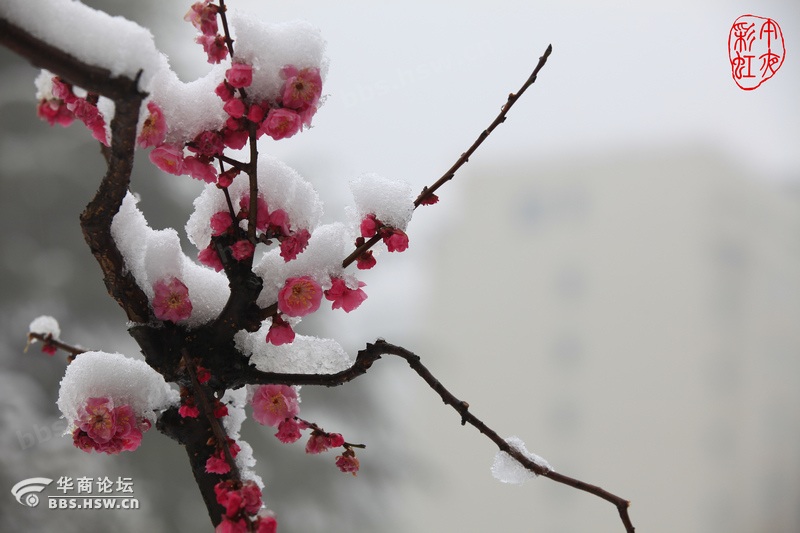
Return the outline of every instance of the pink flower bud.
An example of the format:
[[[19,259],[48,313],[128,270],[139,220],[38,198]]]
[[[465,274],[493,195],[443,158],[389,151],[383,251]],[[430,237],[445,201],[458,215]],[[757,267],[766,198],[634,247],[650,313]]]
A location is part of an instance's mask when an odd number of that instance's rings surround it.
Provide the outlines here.
[[[235,88],[244,88],[250,86],[252,83],[252,66],[244,63],[233,63],[231,67],[226,72],[226,79],[231,86]]]

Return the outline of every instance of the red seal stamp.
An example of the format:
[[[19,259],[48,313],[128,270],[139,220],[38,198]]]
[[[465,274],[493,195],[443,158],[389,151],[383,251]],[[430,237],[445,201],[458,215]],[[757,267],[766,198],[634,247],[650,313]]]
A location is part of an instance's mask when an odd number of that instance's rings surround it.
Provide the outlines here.
[[[785,57],[785,47],[781,28],[775,20],[748,14],[738,17],[734,22],[731,28],[728,41],[728,49],[733,79],[742,90],[754,90],[775,74],[781,66]]]

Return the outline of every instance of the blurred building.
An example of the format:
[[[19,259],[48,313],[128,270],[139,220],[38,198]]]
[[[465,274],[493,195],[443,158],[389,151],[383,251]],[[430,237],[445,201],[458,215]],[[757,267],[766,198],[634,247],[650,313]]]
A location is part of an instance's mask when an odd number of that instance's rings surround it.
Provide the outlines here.
[[[643,151],[484,168],[459,178],[466,195],[460,218],[444,233],[430,285],[427,340],[418,352],[437,378],[501,435],[522,437],[528,449],[546,458],[557,471],[598,485],[632,501],[631,515],[637,530],[652,532],[794,533],[800,530],[800,217],[799,198],[784,187],[758,180],[757,169],[748,169],[715,152],[688,149],[648,153]],[[612,504],[541,478],[514,487],[492,480],[490,469],[496,448],[472,428],[460,426],[458,416],[423,385],[413,391],[419,431],[410,439],[428,460],[428,477],[403,498],[416,532],[616,532],[624,530]]]

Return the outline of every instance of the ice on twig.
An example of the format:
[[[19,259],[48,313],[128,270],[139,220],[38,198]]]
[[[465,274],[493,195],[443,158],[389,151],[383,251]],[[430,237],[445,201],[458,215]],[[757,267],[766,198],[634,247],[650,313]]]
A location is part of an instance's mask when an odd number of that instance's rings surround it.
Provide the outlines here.
[[[366,215],[374,214],[378,220],[387,225],[405,231],[406,227],[410,220],[414,210],[414,196],[411,186],[406,182],[384,178],[374,174],[366,174],[350,181],[350,187],[355,203],[355,211],[352,207],[348,210],[353,216],[356,229]]]
[[[518,461],[506,452],[501,451],[496,454],[491,470],[494,477],[503,483],[520,484],[538,475],[525,467]],[[523,441],[517,437],[510,437],[505,440],[511,447],[517,450],[527,457],[536,464],[548,471],[552,469],[549,463],[544,459],[532,453],[527,450]]]

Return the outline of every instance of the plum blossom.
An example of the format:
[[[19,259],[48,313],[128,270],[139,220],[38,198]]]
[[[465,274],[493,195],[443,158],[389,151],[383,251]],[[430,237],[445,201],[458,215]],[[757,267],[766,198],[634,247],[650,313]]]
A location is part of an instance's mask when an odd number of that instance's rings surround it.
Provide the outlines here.
[[[217,172],[214,166],[200,158],[193,156],[184,157],[183,173],[188,173],[192,178],[209,183],[215,183],[217,180]]]
[[[387,232],[383,236],[383,240],[386,245],[389,252],[404,252],[408,247],[409,240],[407,235],[401,230],[394,228]]]
[[[288,109],[278,108],[274,108],[269,110],[265,119],[262,123],[259,129],[259,133],[264,133],[275,140],[279,140],[292,137],[301,130],[303,122],[301,116],[295,111]]]
[[[220,211],[211,216],[210,222],[210,226],[212,230],[212,235],[218,236],[228,231],[231,227],[233,223],[233,219],[228,211]]]
[[[228,49],[224,37],[220,35],[200,35],[195,40],[195,42],[201,45],[207,55],[207,62],[211,64],[218,64],[227,58],[228,54]]]
[[[145,120],[141,131],[137,140],[138,145],[143,148],[148,147],[152,147],[162,145],[165,139],[167,131],[167,124],[162,110],[155,102],[151,101],[147,105],[149,115]]]
[[[295,337],[295,333],[289,324],[278,315],[273,318],[270,327],[266,336],[266,342],[270,343],[277,346],[293,342]]]
[[[301,425],[293,418],[287,418],[280,423],[278,427],[278,431],[275,435],[282,443],[291,443],[295,442],[301,438]]]
[[[357,268],[361,270],[367,270],[372,268],[376,265],[377,261],[374,257],[372,250],[368,250],[359,255],[357,259]]]
[[[224,144],[222,138],[218,132],[206,130],[197,135],[192,142],[188,146],[189,150],[207,158],[212,158],[222,153],[224,148]]]
[[[244,63],[233,63],[231,67],[226,72],[225,79],[233,88],[244,88],[249,87],[252,83],[252,66]]]
[[[223,452],[220,448],[214,455],[210,456],[206,462],[205,469],[207,473],[224,474],[228,473],[230,470],[230,466],[223,456]]]
[[[184,17],[185,21],[189,22],[205,36],[212,36],[216,34],[218,30],[217,18],[218,6],[214,4],[210,4],[207,0],[201,2],[197,2],[191,6],[189,10]]]
[[[335,463],[339,470],[345,473],[351,473],[355,476],[361,466],[352,449],[348,448],[342,455],[336,457]]]
[[[374,214],[368,214],[362,221],[360,225],[361,236],[368,239],[375,235],[377,231],[382,224],[377,219]]]
[[[322,296],[322,290],[320,286],[313,278],[306,276],[296,277],[288,278],[283,288],[279,291],[278,298],[278,307],[281,312],[287,315],[297,317],[305,316],[315,311],[319,308]]]
[[[224,104],[223,109],[227,114],[236,119],[243,117],[246,111],[246,107],[244,103],[241,99],[233,98]]]
[[[305,449],[306,453],[311,454],[318,454],[328,450],[328,449],[338,447],[343,445],[345,441],[341,434],[335,433],[328,434],[318,430],[315,430],[312,434],[307,442]]]
[[[287,385],[272,384],[260,386],[256,391],[251,402],[253,409],[253,416],[260,424],[275,427],[288,418],[292,418],[299,413],[299,407],[297,393],[295,389]]]
[[[282,240],[280,246],[280,254],[285,262],[291,261],[304,251],[308,244],[311,235],[307,229],[303,229]]]
[[[155,293],[152,304],[155,316],[160,320],[164,320],[175,322],[188,318],[191,314],[192,310],[192,306],[189,296],[188,289],[185,284],[176,278],[172,277],[173,278],[163,279],[156,282],[153,287]]]
[[[256,533],[276,533],[277,529],[277,521],[273,516],[269,515],[266,515],[257,517],[257,526]]]
[[[211,268],[218,272],[222,270],[224,266],[215,248],[213,243],[206,248],[202,250],[198,253],[198,259],[202,264]]]
[[[139,420],[132,408],[128,405],[115,406],[112,399],[104,397],[93,397],[87,399],[86,403],[79,415],[79,419],[75,423],[76,427],[73,431],[73,444],[84,451],[89,452],[93,450],[109,454],[116,454],[122,451],[133,451],[140,445],[144,431],[150,429],[150,423],[145,419]]]
[[[243,239],[234,243],[231,247],[231,252],[234,258],[238,261],[242,261],[252,257],[255,249],[254,245],[248,240]]]
[[[298,71],[294,66],[286,66],[281,72],[286,78],[282,100],[282,106],[298,110],[304,110],[317,104],[321,95],[322,87],[322,83],[319,69],[315,68],[307,68]]]
[[[52,126],[56,123],[63,127],[67,127],[73,122],[75,117],[62,100],[56,99],[42,99],[37,106],[37,114],[41,119],[45,120]]]
[[[349,312],[357,308],[367,297],[366,293],[360,288],[367,285],[364,282],[358,281],[358,287],[354,289],[349,288],[343,278],[331,278],[332,287],[324,292],[325,298],[332,302],[332,309],[337,309],[342,308],[345,312]]]
[[[163,144],[150,151],[149,158],[152,163],[165,172],[176,175],[182,175],[184,167],[183,149],[177,145]]]

